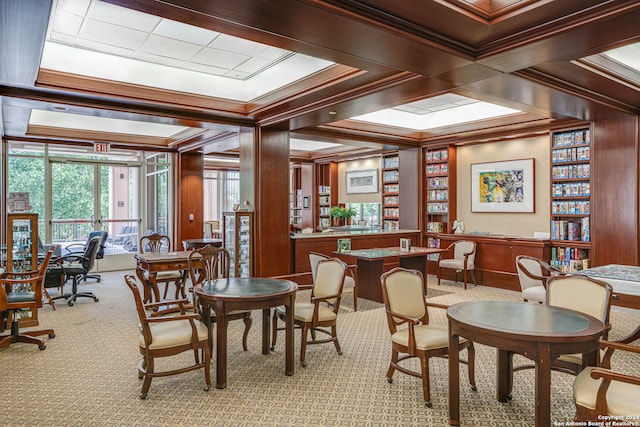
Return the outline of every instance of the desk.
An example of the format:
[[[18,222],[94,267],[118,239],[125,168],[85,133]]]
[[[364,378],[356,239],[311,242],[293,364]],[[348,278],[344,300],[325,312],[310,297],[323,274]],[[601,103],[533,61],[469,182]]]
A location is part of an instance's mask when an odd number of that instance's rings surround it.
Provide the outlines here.
[[[386,248],[380,248],[353,250],[349,252],[334,252],[336,255],[356,258],[358,281],[358,297],[362,297],[367,299],[379,302],[383,302],[380,278],[384,271],[385,260],[393,258],[399,258],[399,265],[404,268],[420,270],[425,279],[425,293],[427,276],[426,261],[428,255],[440,253],[447,249],[416,247],[411,247],[409,252],[401,251],[399,247],[390,247]]]
[[[190,239],[183,240],[183,246],[185,251],[193,249],[198,249],[210,244],[216,247],[222,247],[222,239],[218,238],[196,238]]]
[[[231,278],[219,279],[194,286],[194,292],[202,309],[203,321],[209,325],[209,345],[213,347],[213,326],[211,316],[211,309],[216,313],[216,388],[221,389],[226,388],[227,368],[227,331],[228,321],[225,317],[227,313],[234,310],[245,310],[262,309],[262,354],[270,354],[270,320],[271,308],[282,305],[286,306],[285,375],[294,375],[294,311],[295,295],[298,288],[297,284],[288,280],[253,277],[249,278]]]
[[[138,278],[144,286],[144,302],[160,301],[160,294],[156,278],[158,273],[164,271],[175,271],[177,270],[184,271],[188,270],[188,255],[192,252],[188,251],[179,251],[177,252],[154,252],[135,254],[136,264],[137,262],[136,273]],[[145,277],[145,272],[148,273],[148,281]],[[183,283],[185,278],[183,273]]]
[[[450,425],[460,425],[459,402],[459,337],[466,337],[474,342],[497,348],[497,401],[507,402],[512,379],[512,357],[515,352],[523,355],[535,362],[535,427],[547,427],[551,425],[550,412],[551,362],[562,354],[583,353],[589,365],[595,365],[599,340],[605,328],[603,323],[593,317],[574,311],[552,306],[519,302],[489,301],[473,301],[453,305],[446,310],[449,324],[449,405]]]

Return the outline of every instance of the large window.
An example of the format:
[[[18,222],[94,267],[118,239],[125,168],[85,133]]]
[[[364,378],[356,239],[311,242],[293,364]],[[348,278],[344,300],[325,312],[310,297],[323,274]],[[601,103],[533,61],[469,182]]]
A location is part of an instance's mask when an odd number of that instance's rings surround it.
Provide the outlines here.
[[[204,175],[204,220],[222,220],[222,212],[233,210],[233,206],[239,203],[239,194],[240,190],[239,179],[239,171],[205,170]]]
[[[353,220],[356,221],[366,223],[366,226],[374,228],[380,228],[381,208],[381,203],[347,203],[345,207],[351,208],[355,208],[357,213]]]

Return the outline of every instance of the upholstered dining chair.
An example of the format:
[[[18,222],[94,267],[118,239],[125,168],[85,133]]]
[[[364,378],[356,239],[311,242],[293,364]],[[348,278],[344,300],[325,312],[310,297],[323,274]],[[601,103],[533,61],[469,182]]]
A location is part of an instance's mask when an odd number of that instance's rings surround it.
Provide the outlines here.
[[[343,289],[351,289],[353,296],[353,303],[354,311],[357,311],[358,288],[357,271],[357,265],[353,264],[347,266]],[[312,276],[315,277],[317,265],[320,260],[330,259],[331,258],[321,253],[313,252],[309,252],[309,258]]]
[[[455,275],[454,277],[457,284],[457,273],[463,272],[464,288],[467,289],[467,276],[469,271],[471,273],[473,284],[477,284],[474,274],[474,264],[476,252],[476,243],[473,241],[459,240],[454,242],[447,247],[447,253],[453,254],[451,258],[442,258],[442,253],[438,255],[437,273],[438,281],[438,285],[440,285],[441,275],[441,269],[445,268],[455,270]]]
[[[172,250],[171,241],[168,236],[157,233],[153,233],[141,237],[138,246],[141,253],[150,252],[169,252]],[[184,272],[179,270],[173,271],[163,271],[157,272],[156,278],[156,282],[165,284],[163,298],[167,299],[168,290],[171,283],[174,283],[175,289],[175,294],[174,298],[177,300],[181,293],[183,298],[187,297],[184,291]],[[148,280],[149,272],[144,272],[145,280]]]
[[[31,330],[20,333],[19,311],[30,310],[33,321],[38,322],[38,309],[43,306],[43,284],[49,262],[55,249],[51,248],[46,253],[42,262],[37,270],[17,272],[5,272],[0,278],[0,313],[2,313],[2,330],[6,329],[6,322],[11,318],[10,334],[0,336],[0,349],[15,343],[25,343],[36,344],[40,350],[44,350],[47,346],[39,336],[46,335],[50,338],[55,338],[54,329]]]
[[[337,334],[337,320],[347,265],[336,257],[318,261],[314,278],[310,302],[296,302],[294,306],[294,325],[301,329],[300,363],[302,367],[306,367],[306,345],[333,343],[338,354],[342,354]],[[285,307],[277,307],[274,311],[272,322],[272,349],[275,348],[278,329],[277,325],[278,319],[285,320]],[[320,333],[327,338],[318,338],[316,333]],[[307,338],[311,331],[311,341]]]
[[[546,303],[547,295],[546,289],[547,281],[553,276],[561,274],[561,272],[545,262],[537,258],[525,255],[518,255],[516,258],[516,265],[523,301],[535,301],[541,303]]]
[[[211,350],[208,343],[209,328],[200,319],[200,315],[185,307],[190,302],[186,299],[170,301],[170,303],[178,307],[180,311],[170,316],[154,317],[148,314],[148,310],[153,310],[159,306],[167,304],[167,301],[157,302],[144,304],[134,276],[125,274],[125,282],[132,292],[139,320],[139,350],[143,357],[138,366],[138,377],[144,380],[140,396],[141,400],[147,398],[152,378],[179,374],[198,369],[204,369],[205,383],[204,391],[208,391],[211,386],[210,370]],[[174,367],[161,371],[155,371],[155,359],[165,357],[173,356],[192,350],[194,357],[194,364],[183,367]]]
[[[225,248],[219,248],[212,245],[205,245],[204,247],[192,250],[188,257],[189,275],[192,286],[195,286],[204,282],[214,280],[220,278],[229,278],[230,254]],[[243,320],[245,326],[242,341],[244,351],[248,350],[247,338],[252,324],[251,310],[237,310],[227,313],[227,320]],[[195,310],[199,310],[195,294],[192,295],[194,299],[193,304]],[[212,325],[215,321],[215,313],[211,312],[211,317]]]
[[[584,275],[575,274],[552,277],[547,283],[547,304],[582,312],[602,321],[605,325],[605,330],[602,339],[606,340],[611,326],[609,320],[612,298],[612,288],[610,284]],[[552,362],[553,369],[577,375],[585,366],[581,354],[568,354],[561,356]]]
[[[586,367],[576,377],[573,384],[573,397],[576,408],[575,421],[589,421],[605,419],[602,416],[617,416],[624,422],[629,422],[629,425],[639,425],[640,419],[629,419],[630,416],[637,416],[640,405],[640,377],[628,375],[623,373],[602,367]],[[606,358],[609,359],[614,350],[631,352],[640,355],[640,347],[622,343],[601,340],[600,345],[602,350],[606,350]]]
[[[429,359],[433,357],[444,357],[448,355],[449,334],[447,325],[437,325],[430,323],[428,307],[447,309],[446,305],[427,303],[423,284],[424,280],[421,271],[397,267],[381,275],[382,292],[388,324],[391,335],[392,349],[391,361],[386,376],[389,383],[393,382],[393,375],[396,370],[408,375],[422,379],[423,395],[426,407],[431,407]],[[475,376],[475,350],[472,342],[462,337],[460,342],[462,349],[466,348],[468,353],[467,361],[460,360],[468,365],[468,375],[472,390],[476,391]],[[421,371],[415,371],[402,362],[412,358],[419,358]]]
[[[220,221],[216,220],[210,220],[204,222],[205,226],[205,237],[217,238],[221,238],[221,234],[222,234],[220,227]]]

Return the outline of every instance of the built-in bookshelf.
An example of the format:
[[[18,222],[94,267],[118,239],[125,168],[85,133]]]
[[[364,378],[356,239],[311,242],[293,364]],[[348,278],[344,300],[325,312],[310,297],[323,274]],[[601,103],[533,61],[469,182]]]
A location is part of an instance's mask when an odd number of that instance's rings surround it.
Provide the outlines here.
[[[383,229],[388,231],[399,230],[399,158],[397,153],[382,154],[382,209]]]
[[[552,241],[551,264],[563,272],[577,271],[588,267],[590,257],[591,171],[591,148],[589,127],[552,132],[551,137],[551,213],[550,236]]]
[[[330,210],[332,206],[336,206],[338,201],[338,191],[337,187],[338,173],[338,165],[334,162],[317,164],[316,167],[317,201],[317,220],[318,228],[322,229],[331,227],[331,223]]]
[[[298,167],[290,167],[290,221],[291,229],[295,231],[302,229],[302,212],[303,206],[301,182],[301,169]]]
[[[435,234],[440,233],[451,233],[452,223],[456,216],[456,150],[454,146],[435,148],[424,149],[425,181],[426,219],[427,247],[440,247],[440,240]],[[433,255],[428,258],[433,261],[437,259],[437,255]]]

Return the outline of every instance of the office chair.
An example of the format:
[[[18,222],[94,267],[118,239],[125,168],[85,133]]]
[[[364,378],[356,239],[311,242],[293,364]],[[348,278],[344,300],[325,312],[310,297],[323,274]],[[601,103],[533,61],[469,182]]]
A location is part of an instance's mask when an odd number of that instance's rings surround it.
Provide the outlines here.
[[[71,254],[80,256],[84,254],[91,239],[96,236],[100,237],[99,247],[96,255],[96,259],[102,259],[104,256],[105,245],[108,237],[108,232],[104,231],[92,231],[89,236],[86,243],[84,244],[75,243],[75,244],[68,245],[65,249],[67,253],[64,255],[71,255]],[[98,282],[102,281],[101,280],[101,276],[98,274],[85,274],[83,277],[79,278],[79,281],[85,280],[85,283],[88,278],[94,279]]]
[[[61,265],[64,271],[65,277],[65,282],[69,279],[73,280],[72,292],[54,297],[53,300],[63,298],[67,300],[69,306],[72,306],[78,297],[84,297],[93,298],[95,302],[99,301],[96,295],[91,292],[78,292],[78,282],[93,268],[102,236],[96,235],[91,239],[82,255],[74,254],[68,254],[53,261],[55,265]]]

